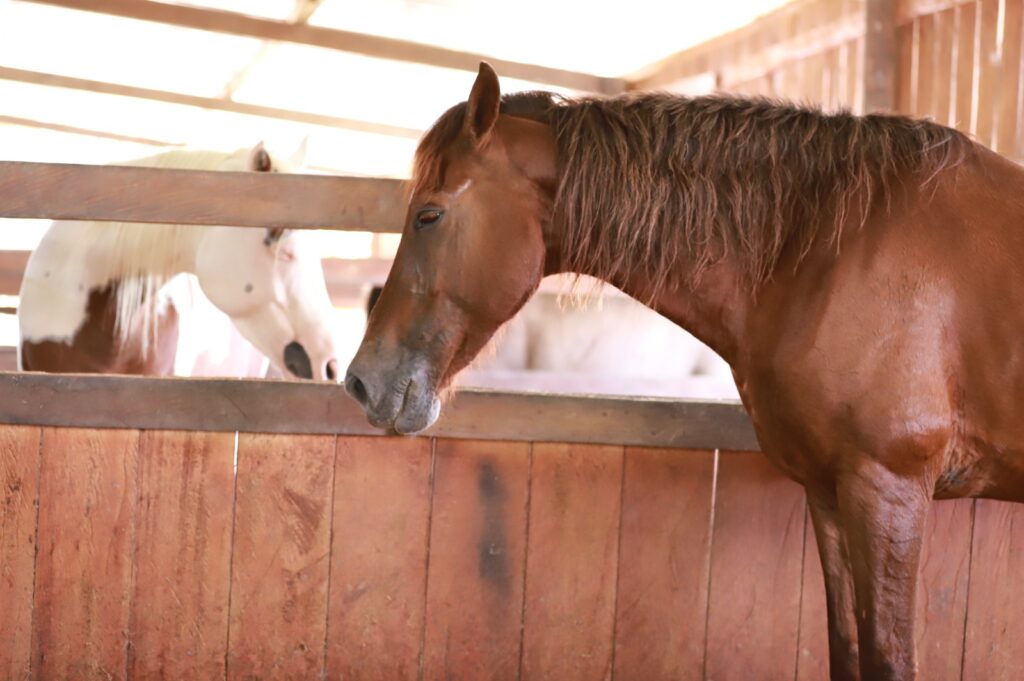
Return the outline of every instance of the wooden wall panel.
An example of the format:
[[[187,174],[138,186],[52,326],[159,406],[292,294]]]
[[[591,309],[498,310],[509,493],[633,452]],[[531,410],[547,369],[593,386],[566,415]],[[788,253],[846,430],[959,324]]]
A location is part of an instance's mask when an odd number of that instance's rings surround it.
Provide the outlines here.
[[[1000,83],[997,89],[999,101],[999,109],[995,139],[995,151],[1013,157],[1017,152],[1020,109],[1021,83],[1022,33],[1024,18],[1022,11],[1023,0],[1003,0],[1003,28],[1000,46]]]
[[[975,63],[976,81],[973,93],[973,111],[971,132],[975,135],[978,141],[988,146],[993,146],[997,107],[997,89],[1000,82],[998,56],[998,21],[1000,0],[978,0],[975,52]]]
[[[916,64],[917,74],[914,113],[919,116],[936,117],[934,90],[938,74],[936,70],[938,34],[936,23],[937,15],[925,15],[917,19]]]
[[[327,656],[327,678],[349,681],[386,681],[418,678],[422,651],[431,488],[432,440],[423,438],[340,437],[337,444]]]
[[[975,75],[974,63],[976,26],[975,25],[975,3],[960,4],[954,9],[956,20],[956,86],[952,117],[954,126],[965,132],[970,132],[971,124],[973,93],[973,86]]]
[[[243,435],[239,435],[227,669],[229,679],[285,678],[306,679],[320,677],[325,654],[334,449],[334,436]]]
[[[1024,618],[1021,606],[1024,602],[1024,505],[978,499],[975,508],[963,674],[963,680],[1009,681],[1019,679],[1024,658]]]
[[[126,675],[137,484],[138,431],[63,429],[43,429],[39,492],[39,549],[37,564],[33,634],[33,673],[38,679],[122,680]]]
[[[896,100],[898,112],[908,114],[913,112],[916,104],[916,84],[914,74],[916,59],[916,29],[914,23],[910,22],[900,27],[897,36],[899,63],[897,70],[897,91]]]
[[[710,562],[712,505],[714,497],[715,454],[711,452],[628,448],[625,461],[617,599],[614,678],[619,679],[642,679],[646,681],[702,680],[704,656]]]
[[[781,476],[762,454],[725,452],[720,455],[712,545],[707,654],[707,676],[712,679],[746,679],[755,668],[761,678],[783,679],[795,677],[805,519],[805,504],[802,488]]]
[[[933,58],[932,101],[931,110],[936,122],[948,125],[953,123],[951,116],[954,73],[953,56],[955,37],[955,18],[953,9],[949,9],[936,14],[934,18],[935,26],[935,43],[933,47]]]
[[[973,501],[968,500],[934,502],[930,511],[923,543],[917,589],[916,636],[918,651],[919,678],[938,681],[960,679],[967,599]]]
[[[234,497],[234,434],[173,431],[146,431],[141,435],[136,573],[132,613],[132,641],[129,670],[133,679],[223,679],[228,631],[228,607]]]
[[[536,443],[533,447],[524,615],[522,679],[530,681],[560,681],[564,679],[611,679],[612,663],[624,451],[622,447]]]
[[[428,575],[423,680],[430,681],[453,679],[508,681],[519,677],[530,455],[528,443],[436,440]]]
[[[827,616],[827,604],[824,583],[824,577],[813,525],[808,511],[805,520],[803,555],[803,567],[797,659],[797,681],[829,681],[829,662]]]
[[[37,526],[38,477],[40,461],[40,428],[31,426],[0,426],[0,614],[0,679],[20,680],[27,677],[30,669],[32,608]]]

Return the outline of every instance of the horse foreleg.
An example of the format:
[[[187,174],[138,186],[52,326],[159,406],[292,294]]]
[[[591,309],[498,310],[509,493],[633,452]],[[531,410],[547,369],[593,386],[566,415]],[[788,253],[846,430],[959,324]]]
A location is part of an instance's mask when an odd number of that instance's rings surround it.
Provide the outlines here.
[[[839,519],[852,567],[856,597],[856,614],[861,675],[865,681],[910,680],[916,678],[916,660],[914,636],[915,593],[922,534],[930,498],[921,479],[899,476],[871,460],[840,480],[838,485]]]
[[[857,681],[860,677],[857,638],[857,623],[855,615],[855,592],[849,558],[839,523],[839,514],[837,500],[832,492],[818,494],[808,490],[808,501],[825,579],[828,622],[830,680],[835,681]]]

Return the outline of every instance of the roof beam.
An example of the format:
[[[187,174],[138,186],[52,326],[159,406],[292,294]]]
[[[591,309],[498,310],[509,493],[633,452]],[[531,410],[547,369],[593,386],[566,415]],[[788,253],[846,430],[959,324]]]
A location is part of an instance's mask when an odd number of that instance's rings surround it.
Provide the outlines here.
[[[400,232],[405,218],[404,187],[400,180],[357,177],[267,173],[203,171],[116,166],[98,166],[0,161],[0,217],[238,226],[262,228],[281,227],[292,229],[338,229],[378,232]]]
[[[0,66],[0,79],[46,86],[78,90],[95,93],[129,97],[261,117],[356,131],[360,132],[418,139],[422,133],[420,130],[307,112],[251,104],[224,99],[203,97],[167,91],[78,78],[42,72]]]
[[[165,148],[181,147],[186,145],[181,143],[126,135],[100,130],[38,120],[0,114],[0,125],[8,125],[41,129],[64,133],[94,137],[128,143]]]
[[[487,61],[503,76],[588,92],[615,94],[625,90],[623,80],[536,65],[499,59],[484,55],[452,50],[437,46],[308,25],[263,19],[226,11],[169,4],[147,0],[24,0],[32,2],[214,32],[314,46],[365,55],[371,57],[474,72],[478,70],[480,61]]]

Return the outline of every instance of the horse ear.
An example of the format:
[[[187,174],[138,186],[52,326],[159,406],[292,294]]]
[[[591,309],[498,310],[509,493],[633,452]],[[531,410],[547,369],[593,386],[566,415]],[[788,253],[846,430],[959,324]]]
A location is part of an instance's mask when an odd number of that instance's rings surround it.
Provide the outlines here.
[[[284,233],[285,228],[281,227],[276,227],[272,228],[268,228],[264,238],[264,243],[266,246],[270,246],[280,240]]]
[[[251,150],[248,161],[248,166],[251,171],[258,172],[268,172],[272,170],[272,162],[268,152],[264,149],[264,144],[262,141]]]
[[[497,74],[488,63],[482,61],[467,103],[466,118],[466,129],[470,136],[480,145],[485,143],[497,120],[499,112],[501,100],[500,86]]]

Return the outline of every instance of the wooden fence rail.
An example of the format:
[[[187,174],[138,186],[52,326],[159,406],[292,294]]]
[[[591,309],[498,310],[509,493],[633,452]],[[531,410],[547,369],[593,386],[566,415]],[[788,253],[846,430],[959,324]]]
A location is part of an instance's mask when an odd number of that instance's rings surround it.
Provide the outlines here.
[[[84,220],[205,225],[232,225],[242,227],[304,229],[338,229],[380,232],[400,232],[406,215],[401,180],[354,177],[185,170],[0,161],[0,217]]]
[[[94,394],[100,408],[117,387],[120,397],[105,419],[132,402],[178,413],[177,430],[140,430],[143,409],[125,410],[116,429],[15,425],[0,428],[0,679],[415,679],[532,680],[825,679],[827,655],[823,585],[802,491],[756,453],[626,445],[639,419],[624,412],[623,437],[596,444],[563,441],[532,419],[495,441],[451,436],[450,424],[429,438],[203,431],[214,391],[228,404],[251,390],[230,390],[222,382],[170,381],[198,399],[163,403],[140,381],[114,379]],[[922,679],[1018,679],[1024,622],[1018,617],[1024,556],[1024,507],[968,500],[935,504],[925,543],[918,619]],[[3,376],[1,423],[10,423],[11,401],[49,421],[82,418],[59,397],[82,377],[53,377],[48,406],[39,385]],[[253,430],[280,426],[273,409],[312,409],[327,393],[310,384],[270,384],[273,390],[239,403],[235,421],[258,401],[269,405],[242,420]],[[504,419],[504,409],[456,400],[453,419],[489,432]],[[588,398],[562,398],[538,412],[556,424],[599,411]],[[665,418],[657,436],[676,443],[673,424],[691,422]],[[518,397],[492,395],[516,415]]]

